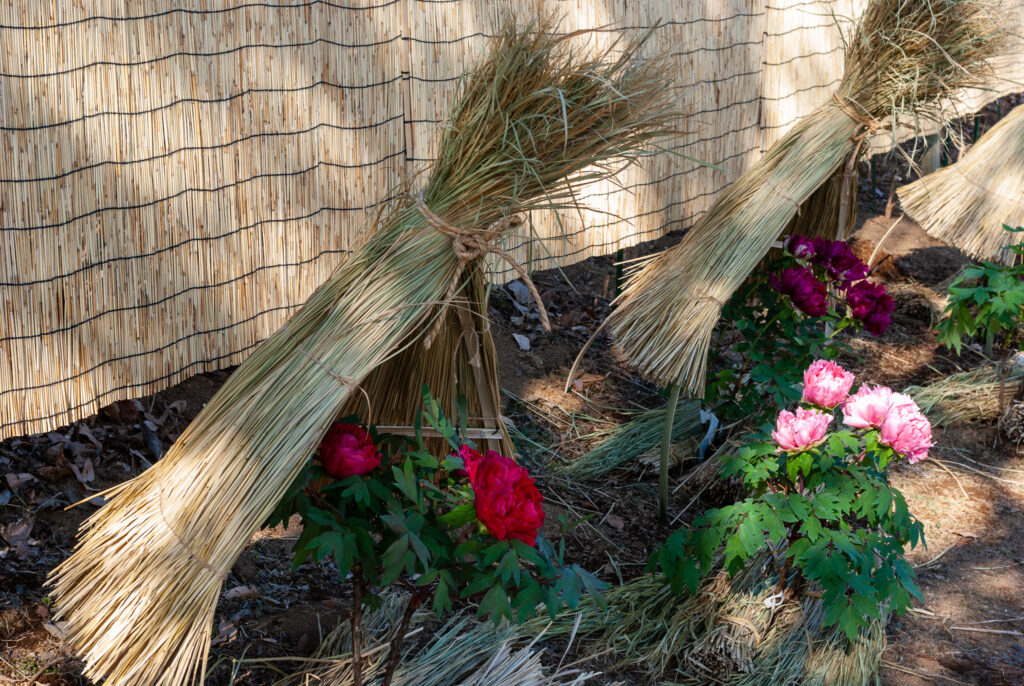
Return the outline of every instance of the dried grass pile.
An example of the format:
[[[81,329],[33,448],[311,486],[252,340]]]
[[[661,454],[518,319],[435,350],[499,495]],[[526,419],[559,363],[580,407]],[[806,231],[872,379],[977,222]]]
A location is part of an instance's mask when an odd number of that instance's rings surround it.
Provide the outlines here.
[[[980,85],[990,71],[989,60],[1000,52],[1006,36],[996,5],[985,0],[931,0],[925,3],[902,0],[872,0],[852,33],[846,51],[844,76],[832,99],[796,124],[758,163],[723,192],[678,245],[653,258],[634,273],[609,320],[617,341],[631,364],[653,382],[679,384],[688,395],[701,396],[711,334],[722,307],[776,241],[804,203],[841,169],[852,168],[866,136],[884,129],[896,118],[943,120],[942,102],[963,88]],[[846,226],[842,211],[837,223]]]
[[[568,477],[578,479],[595,479],[627,464],[656,447],[661,439],[668,405],[640,412],[629,420],[610,429],[602,442],[585,454],[561,467],[560,471]],[[692,400],[682,400],[677,405],[672,431],[672,442],[677,443],[700,430],[700,402]]]
[[[1018,357],[1008,368],[1004,377],[998,364],[985,365],[973,370],[950,375],[925,386],[913,386],[906,388],[904,392],[912,397],[934,425],[947,426],[959,423],[993,422],[999,420],[1003,411],[1011,402],[1024,378],[1024,359]]]
[[[479,622],[463,614],[454,616],[441,626],[431,628],[429,640],[416,643],[415,638],[432,619],[429,612],[417,612],[407,635],[409,647],[405,650],[392,682],[394,686],[578,686],[599,675],[572,668],[545,668],[541,662],[542,650],[536,647],[537,639],[525,642],[515,627]],[[349,686],[353,683],[351,663],[351,635],[347,624],[342,624],[328,636],[304,667],[275,682],[273,686],[297,686],[311,684],[330,684],[334,686]],[[388,644],[395,636],[404,607],[404,599],[397,594],[386,596],[384,607],[366,617],[372,632],[362,647],[363,663],[363,684],[370,686],[379,683],[385,670]],[[284,663],[272,660],[239,660],[244,665]]]
[[[820,599],[806,594],[773,610],[765,601],[774,595],[778,577],[768,553],[730,580],[724,572],[707,579],[697,593],[676,599],[664,580],[645,575],[607,593],[609,608],[605,614],[581,605],[581,612],[561,614],[547,636],[577,636],[583,642],[581,651],[595,654],[612,649],[620,667],[642,669],[655,680],[688,685],[715,683],[730,686],[769,686],[781,684],[865,686],[874,680],[885,644],[884,621],[874,621],[852,645],[839,629],[821,627],[825,612]],[[530,626],[538,631],[543,623],[535,620]]]
[[[456,352],[443,347],[483,332],[483,256],[500,251],[501,239],[531,208],[568,207],[574,200],[572,185],[607,178],[620,164],[634,161],[678,119],[668,100],[672,91],[663,63],[638,58],[644,37],[597,54],[574,46],[575,35],[557,36],[550,20],[521,28],[508,23],[491,44],[480,64],[462,82],[454,108],[441,131],[438,157],[419,192],[386,208],[365,240],[284,327],[256,348],[153,469],[105,494],[110,502],[86,522],[74,553],[51,576],[60,618],[68,622],[68,642],[85,658],[85,676],[110,686],[195,683],[201,680],[210,644],[211,622],[225,576],[252,535],[265,520],[333,420],[366,383],[371,387],[370,401],[386,405],[409,384],[415,388],[434,371],[390,373],[404,353],[432,371]],[[464,359],[484,366],[475,343]],[[430,338],[430,355],[414,350]]]
[[[954,164],[931,173],[899,189],[898,195],[905,211],[929,234],[958,248],[972,257],[1010,265],[1016,256],[1003,248],[1017,243],[1020,235],[1003,231],[1003,223],[1012,227],[1024,226],[1024,104],[1017,107],[988,131]]]

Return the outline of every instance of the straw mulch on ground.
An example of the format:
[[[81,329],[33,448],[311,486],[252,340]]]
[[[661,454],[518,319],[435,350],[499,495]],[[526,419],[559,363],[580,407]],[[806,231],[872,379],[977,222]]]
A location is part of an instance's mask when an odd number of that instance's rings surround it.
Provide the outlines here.
[[[439,626],[429,611],[419,611],[414,616],[400,663],[394,675],[393,686],[578,686],[598,675],[568,666],[545,667],[541,660],[544,651],[536,646],[537,639],[524,639],[516,627],[505,624],[498,626],[476,620],[464,613],[454,616]],[[343,623],[326,637],[315,654],[308,659],[294,658],[287,660],[239,660],[241,666],[269,666],[288,673],[273,686],[303,686],[326,683],[332,686],[352,686],[353,680],[350,625]],[[362,661],[362,683],[366,686],[378,684],[385,671],[390,642],[395,638],[407,598],[399,593],[385,595],[380,609],[367,615],[363,633]],[[294,661],[303,665],[296,671]]]
[[[1003,411],[1015,396],[1024,377],[1024,358],[1017,356],[1003,372],[1001,364],[984,365],[973,370],[950,375],[924,386],[912,386],[905,389],[936,426],[947,426],[960,423],[994,422],[999,419]]]
[[[853,645],[837,627],[823,627],[824,610],[819,595],[811,591],[779,606],[774,603],[778,574],[770,554],[764,553],[731,580],[723,571],[708,578],[697,593],[677,599],[663,579],[645,575],[608,592],[607,613],[585,606],[575,613],[565,613],[550,627],[542,617],[528,626],[536,631],[546,629],[548,636],[576,636],[582,643],[581,653],[597,654],[609,650],[619,667],[643,669],[654,679],[689,685],[713,683],[731,686],[767,686],[796,683],[806,686],[865,686],[874,680],[885,644],[885,621],[878,620],[862,631]]]

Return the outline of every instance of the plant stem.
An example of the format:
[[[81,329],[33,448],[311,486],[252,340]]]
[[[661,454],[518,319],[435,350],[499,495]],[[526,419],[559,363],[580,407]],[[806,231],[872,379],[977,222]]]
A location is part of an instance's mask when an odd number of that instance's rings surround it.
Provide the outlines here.
[[[776,588],[776,593],[782,593],[786,588],[786,584],[787,578],[791,564],[792,558],[786,555],[784,562],[779,578],[778,584]]]
[[[353,681],[353,686],[362,686],[361,641],[360,629],[361,623],[362,587],[363,583],[360,566],[356,565],[353,569],[354,584],[353,589],[353,607],[351,617],[351,621]]]
[[[398,633],[391,642],[388,661],[381,686],[390,686],[396,668],[400,657],[400,650],[411,621],[412,616],[421,603],[421,589],[417,589],[417,591],[412,597],[406,607],[402,617]]]
[[[659,470],[659,488],[658,492],[659,504],[659,516],[662,522],[668,522],[668,478],[669,458],[671,451],[672,438],[674,418],[679,400],[681,386],[678,382],[671,385],[663,431]]]

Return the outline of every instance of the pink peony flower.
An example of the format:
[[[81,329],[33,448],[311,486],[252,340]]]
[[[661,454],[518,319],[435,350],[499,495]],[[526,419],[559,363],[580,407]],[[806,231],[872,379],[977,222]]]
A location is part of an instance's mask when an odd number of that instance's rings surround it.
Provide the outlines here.
[[[820,411],[798,408],[795,414],[785,410],[780,412],[776,425],[776,430],[772,432],[772,436],[782,451],[789,452],[800,452],[819,444],[824,440],[827,428],[833,417]]]
[[[797,268],[787,268],[777,275],[769,275],[769,282],[773,288],[783,295],[789,296],[794,307],[811,316],[824,316],[827,311],[827,290],[825,284],[818,280],[808,266]]]
[[[891,407],[880,427],[880,439],[883,444],[888,446],[898,453],[905,456],[912,465],[927,458],[929,448],[933,446],[930,423],[913,401]]]
[[[321,444],[319,451],[320,459],[327,474],[337,479],[345,478],[349,476],[366,474],[380,465],[380,456],[368,432],[360,426],[336,422],[328,431]]]
[[[842,407],[844,423],[851,427],[867,429],[880,427],[890,409],[894,404],[894,397],[901,394],[894,394],[890,388],[883,386],[872,387],[864,383],[856,393],[847,398]]]
[[[830,408],[834,407],[846,399],[854,381],[855,376],[834,362],[823,360],[815,360],[803,374],[804,383],[803,400],[812,405],[823,408]]]

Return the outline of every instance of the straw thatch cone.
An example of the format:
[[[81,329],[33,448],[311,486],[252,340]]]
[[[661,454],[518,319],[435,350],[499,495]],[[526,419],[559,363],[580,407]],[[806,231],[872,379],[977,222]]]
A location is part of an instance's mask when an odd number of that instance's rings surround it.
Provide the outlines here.
[[[923,3],[895,0],[872,0],[848,42],[844,77],[832,100],[808,115],[774,145],[760,161],[722,193],[679,244],[646,263],[632,277],[609,321],[616,340],[631,364],[649,379],[664,384],[678,383],[691,396],[703,393],[706,360],[711,334],[723,306],[765,255],[812,194],[841,168],[852,168],[865,136],[884,128],[889,118],[909,113],[920,119],[942,119],[940,102],[953,96],[959,89],[984,83],[992,57],[1000,52],[1007,36],[992,4],[979,0],[939,0]]]
[[[1004,248],[1020,242],[1022,234],[1007,232],[1001,227],[1005,224],[1014,227],[1024,226],[1024,104],[1014,109],[987,132],[954,164],[936,171],[900,188],[898,192],[904,211],[932,236],[956,247],[973,257],[1006,264],[1012,263],[1017,256]]]

